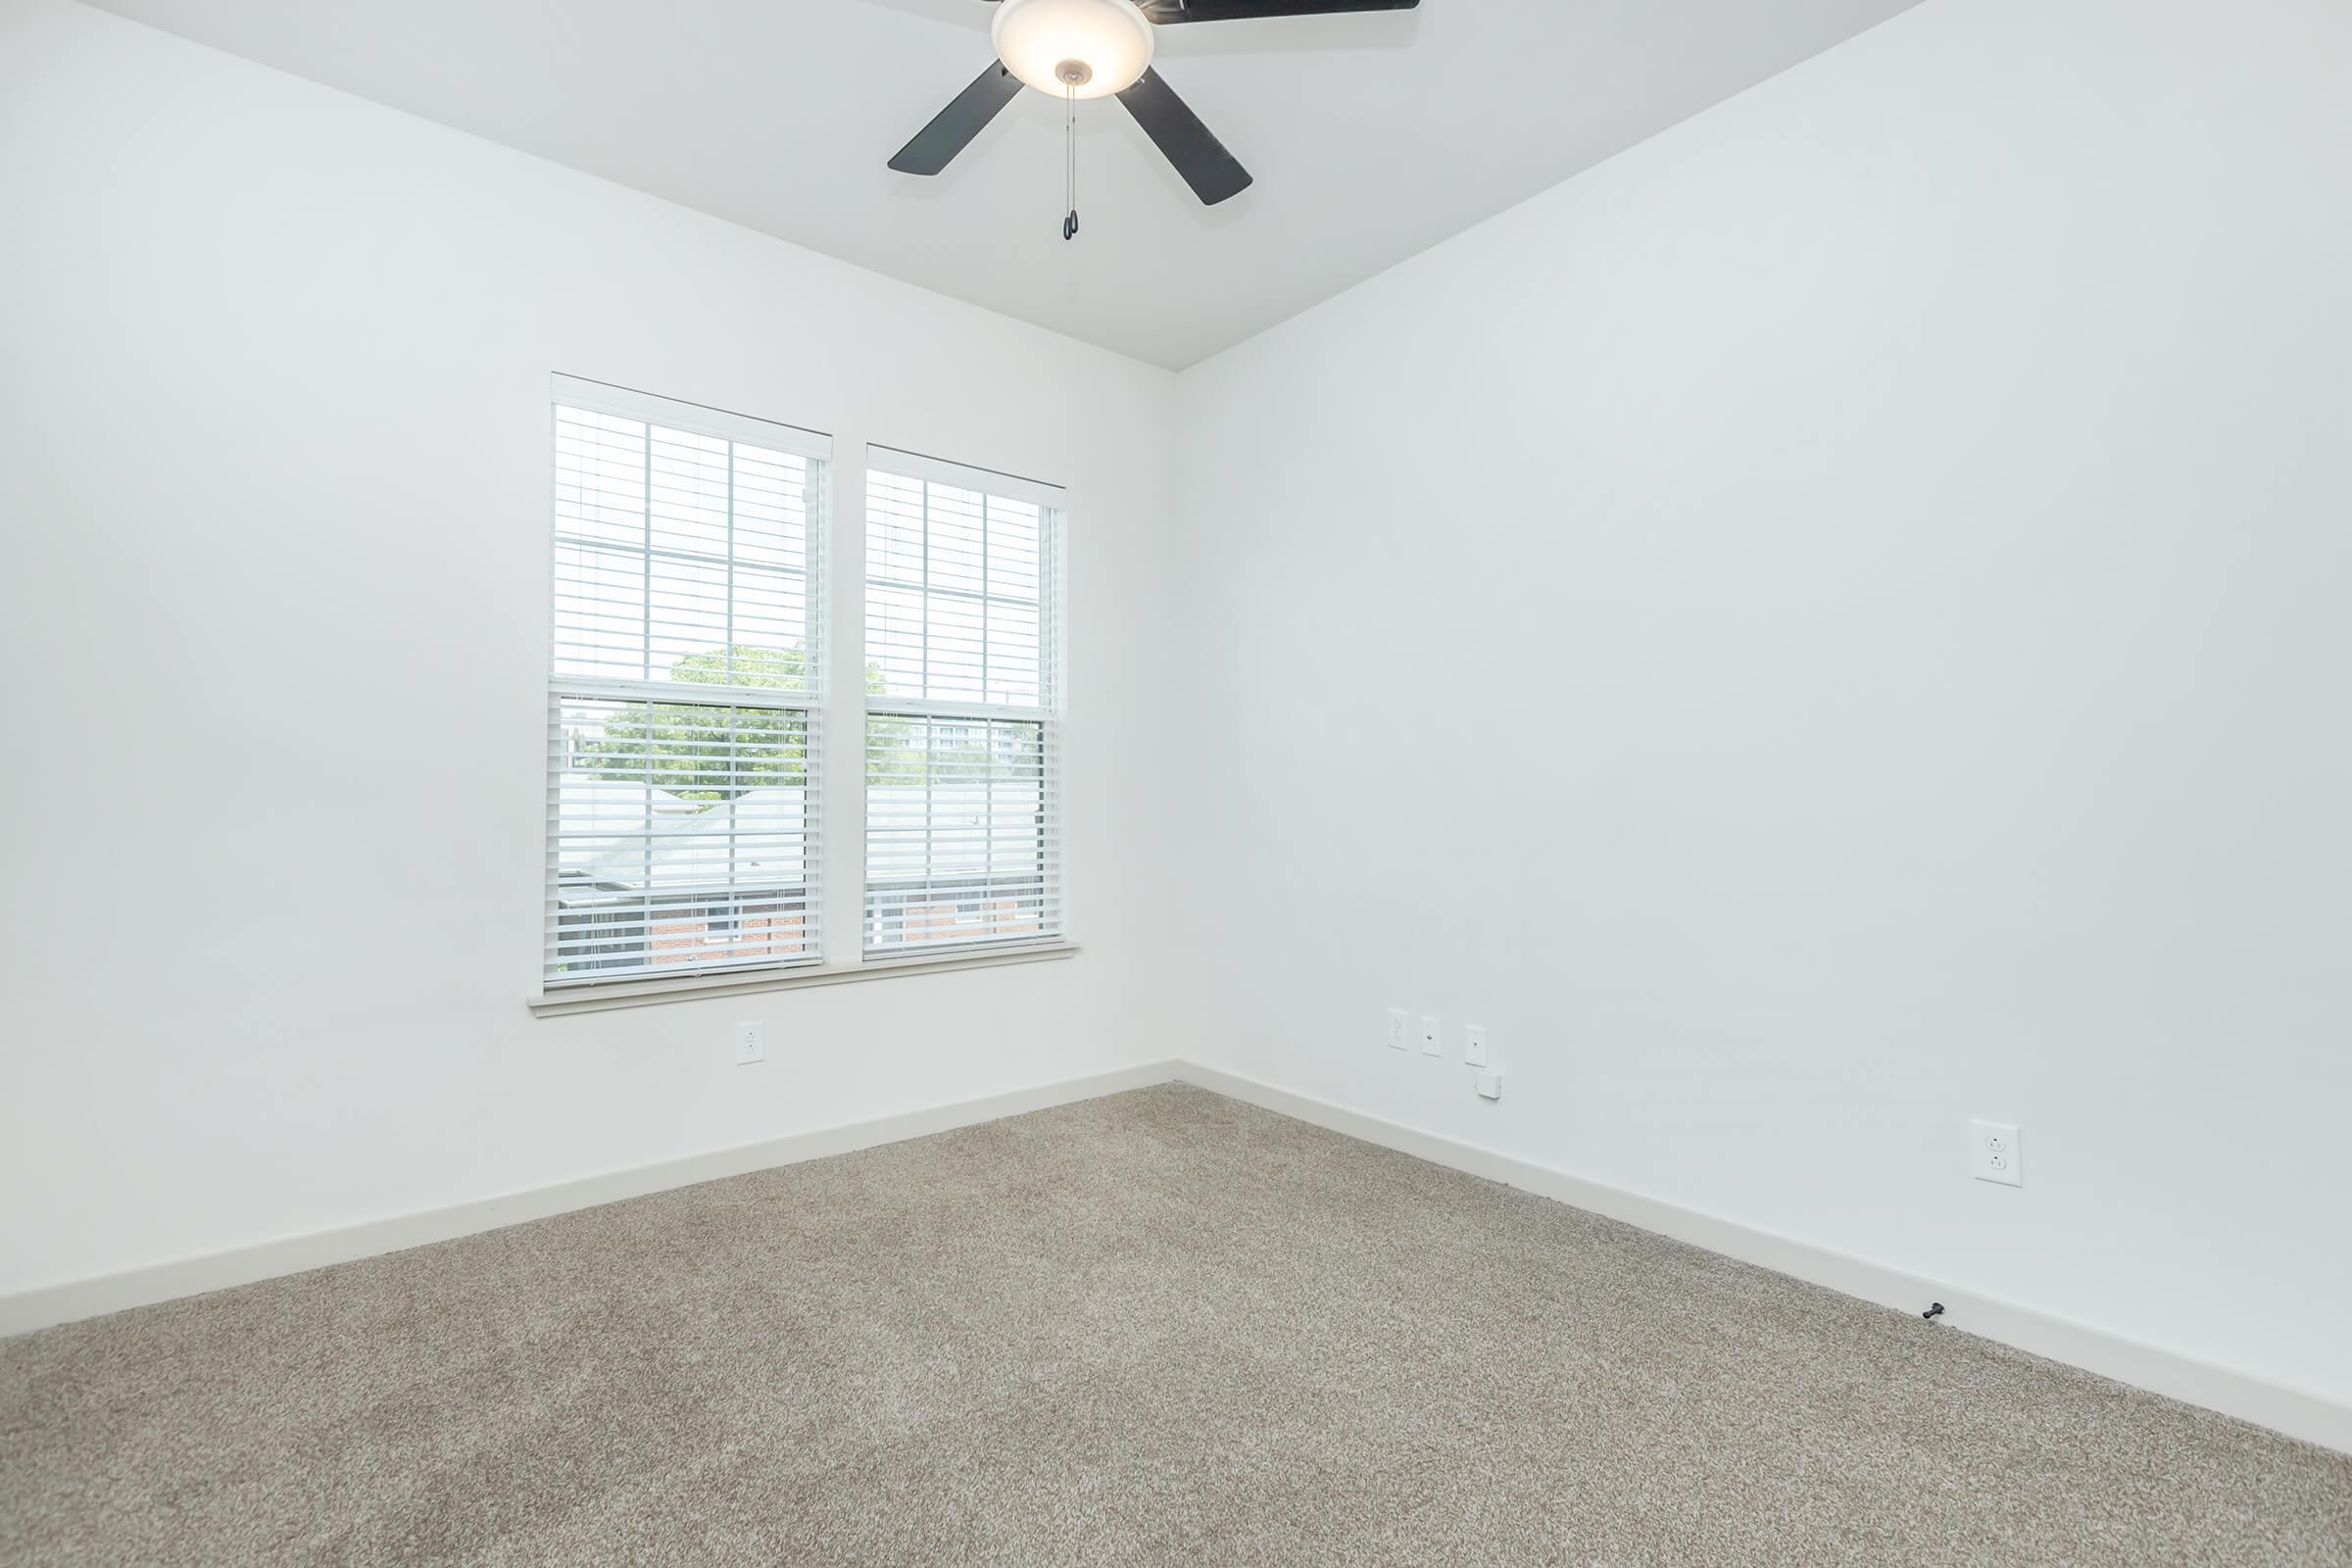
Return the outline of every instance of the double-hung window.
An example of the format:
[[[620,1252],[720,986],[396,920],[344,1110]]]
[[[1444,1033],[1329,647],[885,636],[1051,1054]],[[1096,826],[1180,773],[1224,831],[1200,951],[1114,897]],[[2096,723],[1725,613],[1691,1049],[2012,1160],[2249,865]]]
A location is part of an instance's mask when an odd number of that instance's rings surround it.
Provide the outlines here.
[[[865,526],[865,883],[862,949],[868,956],[907,957],[1053,940],[1063,933],[1059,800],[1059,489],[880,448],[868,448]]]
[[[827,550],[830,436],[578,378],[556,376],[553,393],[554,526],[541,1011],[630,1004],[675,991],[806,982],[1066,955],[1059,798],[1062,492],[1057,487],[869,446],[861,549]],[[826,605],[862,603],[863,643],[832,638]]]
[[[555,517],[544,984],[547,990],[820,962],[824,659],[820,551],[829,439],[807,431],[562,376],[554,389]]]

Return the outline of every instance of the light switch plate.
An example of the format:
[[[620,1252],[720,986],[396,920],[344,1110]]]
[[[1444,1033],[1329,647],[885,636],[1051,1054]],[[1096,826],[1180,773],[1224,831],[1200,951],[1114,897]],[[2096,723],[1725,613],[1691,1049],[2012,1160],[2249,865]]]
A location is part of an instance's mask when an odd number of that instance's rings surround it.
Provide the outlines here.
[[[1971,1172],[1975,1179],[2022,1188],[2022,1139],[2017,1125],[1976,1119],[1969,1124]]]

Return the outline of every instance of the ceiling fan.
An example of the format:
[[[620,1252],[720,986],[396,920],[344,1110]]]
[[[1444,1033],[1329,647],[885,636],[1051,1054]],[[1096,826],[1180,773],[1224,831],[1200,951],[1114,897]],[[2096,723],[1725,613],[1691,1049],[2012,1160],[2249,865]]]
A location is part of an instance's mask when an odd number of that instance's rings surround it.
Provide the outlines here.
[[[1252,177],[1152,68],[1155,26],[1181,24],[1413,9],[1419,0],[991,0],[1000,6],[990,28],[998,57],[888,163],[895,172],[937,175],[1025,85],[1072,101],[1115,95],[1204,204],[1217,205],[1250,186]],[[1065,239],[1075,232],[1075,212],[1064,228]]]

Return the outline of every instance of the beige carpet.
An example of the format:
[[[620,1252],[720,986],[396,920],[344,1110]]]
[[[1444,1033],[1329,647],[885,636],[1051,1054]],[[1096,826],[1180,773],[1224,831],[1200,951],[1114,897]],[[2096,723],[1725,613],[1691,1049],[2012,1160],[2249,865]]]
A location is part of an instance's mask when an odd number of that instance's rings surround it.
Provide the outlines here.
[[[2352,1559],[2352,1460],[1200,1092],[1171,1085],[628,1202],[0,1343],[0,1558],[10,1562],[992,1563],[2151,1564],[2342,1563]]]

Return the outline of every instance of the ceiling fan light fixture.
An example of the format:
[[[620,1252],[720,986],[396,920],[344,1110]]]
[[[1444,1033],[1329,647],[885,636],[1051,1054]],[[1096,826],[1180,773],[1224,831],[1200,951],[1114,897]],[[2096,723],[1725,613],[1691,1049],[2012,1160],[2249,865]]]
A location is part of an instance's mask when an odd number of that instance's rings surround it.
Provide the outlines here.
[[[1152,62],[1155,41],[1152,24],[1132,0],[1002,0],[991,26],[992,41],[1004,66],[1022,82],[1056,97],[1099,98],[1119,92],[1138,80]]]
[[[1114,95],[1202,203],[1214,207],[1251,186],[1250,174],[1152,66],[1155,26],[1250,19],[1413,10],[1420,0],[997,0],[991,37],[999,55],[888,162],[893,171],[922,176],[939,175],[1026,85],[1056,97],[1092,99]],[[1065,117],[1074,160],[1075,111]],[[1074,210],[1063,225],[1065,240],[1076,232]]]

